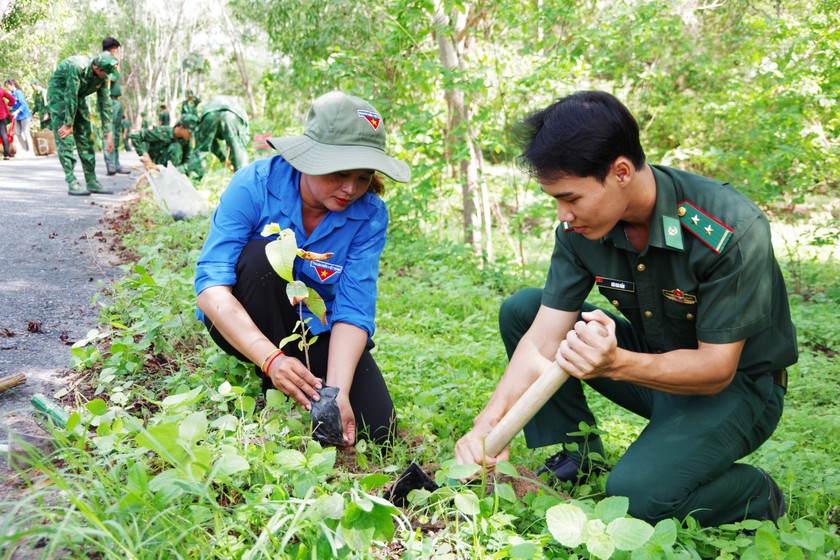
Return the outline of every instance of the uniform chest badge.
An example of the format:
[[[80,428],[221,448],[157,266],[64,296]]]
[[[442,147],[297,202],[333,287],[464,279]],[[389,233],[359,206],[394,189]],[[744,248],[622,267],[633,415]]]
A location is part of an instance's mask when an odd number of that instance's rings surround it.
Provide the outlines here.
[[[635,282],[608,278],[597,276],[595,280],[596,285],[602,288],[606,288],[611,289],[628,292],[635,292]]]
[[[325,281],[334,275],[342,272],[343,268],[342,266],[337,265],[324,261],[310,261],[310,265],[314,268],[320,281],[323,282]]]
[[[666,299],[682,304],[692,305],[697,303],[697,298],[693,295],[684,293],[681,289],[676,288],[672,290],[662,290],[663,295]]]

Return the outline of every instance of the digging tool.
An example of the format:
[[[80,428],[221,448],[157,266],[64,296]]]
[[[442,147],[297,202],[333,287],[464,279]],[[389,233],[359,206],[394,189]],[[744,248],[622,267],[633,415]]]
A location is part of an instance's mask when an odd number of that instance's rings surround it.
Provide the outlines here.
[[[556,362],[552,361],[542,372],[535,382],[526,390],[485,438],[485,455],[491,458],[499,454],[512,439],[570,377]],[[385,497],[399,507],[403,507],[410,492],[416,489],[436,490],[440,487],[413,461],[410,466],[399,477]],[[608,336],[607,331],[599,324],[594,321],[586,324],[590,328],[595,328],[597,333],[604,337]]]

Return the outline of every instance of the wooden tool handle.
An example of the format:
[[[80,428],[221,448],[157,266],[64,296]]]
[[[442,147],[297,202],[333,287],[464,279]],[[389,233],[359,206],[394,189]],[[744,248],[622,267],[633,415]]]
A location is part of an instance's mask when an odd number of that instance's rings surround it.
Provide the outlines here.
[[[0,392],[3,392],[26,382],[26,378],[25,374],[20,373],[0,378]]]
[[[492,458],[499,454],[513,438],[563,384],[570,376],[555,361],[541,373],[537,380],[528,388],[487,436],[485,440],[485,455]]]

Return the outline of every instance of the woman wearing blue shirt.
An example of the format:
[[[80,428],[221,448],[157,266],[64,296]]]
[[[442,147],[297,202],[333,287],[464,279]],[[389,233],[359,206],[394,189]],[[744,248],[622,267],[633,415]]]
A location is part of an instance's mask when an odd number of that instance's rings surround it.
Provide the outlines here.
[[[382,186],[375,172],[380,172],[397,181],[406,182],[411,178],[408,165],[385,154],[386,132],[380,114],[365,100],[335,91],[318,98],[311,107],[303,135],[268,141],[281,155],[258,161],[235,173],[213,216],[210,232],[198,261],[195,285],[199,318],[205,322],[214,341],[225,351],[264,370],[263,389],[277,388],[308,410],[323,384],[340,388],[337,400],[344,431],[344,443],[349,445],[355,442],[357,428],[370,439],[386,440],[395,428],[395,410],[380,370],[371,355],[379,259],[385,243],[388,215],[380,195]],[[333,253],[328,259],[316,261],[295,260],[294,277],[320,293],[327,307],[327,325],[303,309],[310,337],[319,335],[309,349],[310,370],[297,344],[287,344],[278,355],[277,344],[295,331],[299,309],[290,304],[285,294],[286,282],[273,271],[264,252],[268,241],[260,234],[270,222],[293,231],[299,248],[316,253]]]
[[[14,79],[6,79],[5,85],[15,98],[15,102],[11,109],[12,113],[15,117],[15,136],[19,141],[24,152],[18,155],[22,157],[34,157],[34,154],[31,141],[30,126],[32,114],[29,107],[24,93]]]

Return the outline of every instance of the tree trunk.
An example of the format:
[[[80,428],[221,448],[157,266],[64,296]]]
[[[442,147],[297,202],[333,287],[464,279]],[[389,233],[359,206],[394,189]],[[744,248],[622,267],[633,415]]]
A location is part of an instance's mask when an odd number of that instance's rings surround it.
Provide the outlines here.
[[[237,32],[232,23],[227,13],[226,7],[222,4],[221,9],[225,27],[233,49],[235,61],[242,80],[251,111],[251,118],[257,116],[257,107],[251,83],[249,79],[241,45],[237,37]]]
[[[467,156],[460,159],[458,166],[462,187],[463,220],[464,242],[472,246],[478,255],[482,250],[482,215],[479,211],[482,205],[479,183],[478,158],[470,130],[468,105],[464,93],[460,88],[446,85],[444,91],[449,113],[449,119],[446,135],[450,145],[464,145],[467,149]],[[460,35],[458,22],[451,29],[453,37],[445,32],[450,26],[450,19],[440,8],[434,16],[433,23],[437,29],[437,40],[441,63],[446,71],[454,72],[462,69],[461,58],[455,38]]]

